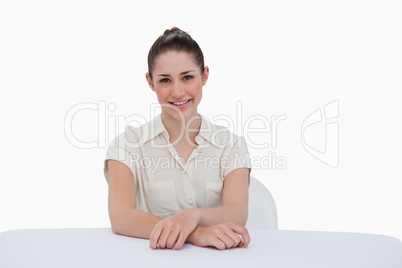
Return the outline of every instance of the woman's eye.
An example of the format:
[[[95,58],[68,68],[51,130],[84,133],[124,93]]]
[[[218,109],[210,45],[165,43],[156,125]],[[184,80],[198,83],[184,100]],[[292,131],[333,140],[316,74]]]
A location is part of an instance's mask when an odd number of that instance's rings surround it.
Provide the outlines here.
[[[160,80],[161,83],[165,83],[169,82],[169,79],[165,78]]]
[[[185,76],[182,78],[185,80],[189,80],[193,78],[193,76],[189,75]]]

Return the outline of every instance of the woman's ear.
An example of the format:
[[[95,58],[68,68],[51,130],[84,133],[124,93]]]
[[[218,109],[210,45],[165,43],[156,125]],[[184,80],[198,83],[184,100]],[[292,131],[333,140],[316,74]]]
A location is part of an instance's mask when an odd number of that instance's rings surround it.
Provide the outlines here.
[[[148,84],[152,91],[155,91],[153,83],[149,73],[147,71],[146,73],[146,79]]]
[[[209,67],[207,66],[206,65],[204,69],[203,80],[203,86],[205,85],[208,79],[209,75]]]

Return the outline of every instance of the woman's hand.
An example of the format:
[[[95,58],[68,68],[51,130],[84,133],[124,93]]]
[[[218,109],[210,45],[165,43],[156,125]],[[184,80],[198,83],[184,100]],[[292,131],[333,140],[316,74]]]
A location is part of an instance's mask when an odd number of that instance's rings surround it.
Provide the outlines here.
[[[246,228],[240,225],[233,223],[230,222],[206,227],[198,226],[196,230],[192,233],[188,240],[190,242],[197,246],[204,247],[208,246],[212,246],[222,250],[225,249],[237,247],[247,247],[250,242],[250,237],[248,232]]]
[[[199,220],[199,212],[195,209],[185,209],[175,215],[168,218],[162,220],[157,223],[154,228],[150,235],[150,248],[155,249],[159,246],[159,248],[180,249],[185,242],[188,236],[194,231],[198,224]]]

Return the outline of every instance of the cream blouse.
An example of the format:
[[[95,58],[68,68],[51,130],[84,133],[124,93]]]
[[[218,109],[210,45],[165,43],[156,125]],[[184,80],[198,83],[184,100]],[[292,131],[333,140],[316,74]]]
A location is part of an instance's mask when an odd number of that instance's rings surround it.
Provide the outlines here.
[[[230,132],[227,128],[213,124],[203,116],[200,130],[196,138],[197,146],[184,164],[169,140],[169,136],[160,114],[149,122],[139,127],[127,126],[124,132],[117,136],[109,145],[104,162],[104,175],[108,180],[107,160],[112,159],[122,162],[132,170],[134,180],[137,208],[141,210],[163,218],[169,217],[186,208],[194,208],[199,207],[206,208],[220,206],[222,202],[222,188],[224,177],[233,170],[240,168],[251,168],[249,153],[244,139]]]

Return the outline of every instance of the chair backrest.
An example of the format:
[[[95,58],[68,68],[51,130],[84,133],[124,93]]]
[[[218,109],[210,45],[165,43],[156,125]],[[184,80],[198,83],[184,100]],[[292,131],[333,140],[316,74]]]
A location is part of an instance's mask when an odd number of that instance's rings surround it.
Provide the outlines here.
[[[277,211],[275,202],[269,190],[265,186],[262,182],[253,177],[250,177],[249,194],[249,213],[246,228],[253,229],[270,229],[274,230],[278,229]]]

